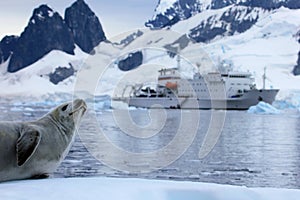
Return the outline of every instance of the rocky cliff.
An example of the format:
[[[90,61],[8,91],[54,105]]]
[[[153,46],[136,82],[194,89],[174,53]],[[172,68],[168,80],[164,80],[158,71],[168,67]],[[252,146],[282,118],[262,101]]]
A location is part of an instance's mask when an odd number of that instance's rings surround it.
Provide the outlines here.
[[[60,50],[69,54],[74,55],[75,44],[77,45],[85,52],[90,54],[93,48],[106,39],[106,38],[99,20],[95,14],[83,0],[78,0],[72,5],[65,10],[65,19],[62,18],[60,14],[56,12],[46,5],[42,5],[35,9],[34,10],[27,26],[20,36],[7,36],[2,39],[0,43],[0,64],[9,60],[7,71],[12,73],[20,70],[34,63],[53,50]]]
[[[75,42],[84,52],[89,53],[93,50],[93,48],[106,39],[106,37],[99,20],[95,14],[88,6],[83,0],[77,0],[72,6],[66,9],[65,14],[65,21],[69,28],[71,29]]]
[[[75,47],[72,33],[62,18],[58,13],[54,11],[46,5],[42,5],[35,9],[27,27],[25,29],[21,36],[17,39],[15,47],[12,51],[12,55],[8,67],[8,72],[15,72],[35,62],[51,51],[54,50],[61,50],[70,54],[74,54],[74,49]]]

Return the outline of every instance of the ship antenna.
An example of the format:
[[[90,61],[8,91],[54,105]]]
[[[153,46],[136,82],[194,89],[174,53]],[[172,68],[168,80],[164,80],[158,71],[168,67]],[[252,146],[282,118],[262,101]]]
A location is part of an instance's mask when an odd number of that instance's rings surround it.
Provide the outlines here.
[[[180,50],[181,52],[180,43],[179,46],[177,48],[177,59],[176,57],[177,61],[177,70],[179,71],[181,67],[181,63]]]
[[[180,70],[181,62],[181,60],[179,52],[177,54],[177,69]]]
[[[198,72],[200,72],[201,64],[202,63],[196,62],[196,67],[197,65]]]
[[[266,74],[266,67],[264,67],[263,81],[263,89],[265,89],[266,85],[266,77],[267,79]]]

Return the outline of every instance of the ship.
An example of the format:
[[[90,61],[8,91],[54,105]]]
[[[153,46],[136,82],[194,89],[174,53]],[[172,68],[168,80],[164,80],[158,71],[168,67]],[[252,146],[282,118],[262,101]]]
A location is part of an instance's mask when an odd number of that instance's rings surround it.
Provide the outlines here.
[[[280,89],[266,89],[265,86],[266,74],[263,75],[263,89],[258,89],[255,83],[255,80],[250,72],[242,72],[230,70],[210,72],[203,74],[199,72],[194,73],[192,78],[184,78],[180,75],[178,66],[174,68],[165,68],[158,71],[159,73],[157,80],[157,84],[154,86],[143,84],[138,84],[132,87],[132,90],[128,98],[126,98],[126,103],[130,106],[142,108],[154,108],[177,109],[213,109],[236,110],[246,110],[250,107],[257,104],[261,101],[272,104],[279,90]]]

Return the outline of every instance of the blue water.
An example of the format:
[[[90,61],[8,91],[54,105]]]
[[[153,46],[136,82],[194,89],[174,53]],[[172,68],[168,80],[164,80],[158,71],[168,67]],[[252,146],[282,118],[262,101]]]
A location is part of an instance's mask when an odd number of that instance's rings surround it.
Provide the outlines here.
[[[136,135],[132,135],[126,130],[122,130],[116,122],[112,110],[104,111],[100,110],[96,112],[96,116],[88,115],[84,118],[75,142],[68,155],[53,176],[58,177],[78,177],[97,176],[120,177],[137,177],[155,179],[163,179],[183,181],[194,181],[247,186],[254,187],[300,188],[300,114],[296,112],[284,112],[278,115],[264,115],[250,114],[245,111],[226,111],[225,122],[220,136],[211,152],[205,158],[199,158],[199,152],[207,133],[210,128],[211,111],[200,111],[195,138],[193,138],[185,151],[177,150],[181,144],[177,142],[178,148],[174,147],[174,151],[166,152],[158,157],[139,156],[126,162],[118,155],[118,151],[107,150],[106,140],[122,151],[133,154],[152,154],[170,145],[177,135],[183,115],[180,110],[165,110],[165,120],[161,129],[143,133],[145,137],[142,138]],[[38,118],[47,112],[51,106],[46,106],[1,105],[0,109],[3,114],[0,120],[30,120]],[[147,110],[132,110],[128,113],[134,123],[139,127],[147,129],[147,125],[153,121]],[[157,163],[169,159],[174,154],[179,154],[174,161],[162,167]],[[101,128],[105,140],[99,136],[99,131],[97,127]],[[193,123],[194,119],[185,119],[184,123]],[[187,128],[185,134],[190,135],[192,130]],[[95,158],[95,149],[97,149],[99,156]],[[193,112],[199,112],[190,110],[188,115]],[[107,163],[106,157],[110,158]],[[102,151],[107,153],[102,155]]]

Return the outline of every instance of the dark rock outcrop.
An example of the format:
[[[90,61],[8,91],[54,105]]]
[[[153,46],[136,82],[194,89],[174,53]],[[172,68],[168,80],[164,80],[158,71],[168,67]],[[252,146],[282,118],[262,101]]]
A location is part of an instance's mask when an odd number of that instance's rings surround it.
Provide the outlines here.
[[[19,36],[6,36],[1,40],[0,45],[0,63],[7,61],[7,60],[13,52],[17,45],[18,37]]]
[[[255,7],[259,7],[270,10],[272,9],[276,9],[282,6],[283,2],[279,2],[274,0],[248,0],[244,2],[240,2],[240,5]]]
[[[129,35],[125,38],[120,41],[121,42],[115,43],[113,44],[126,46],[129,45],[131,43],[137,38],[143,35],[144,33],[142,31],[138,30],[137,31]]]
[[[299,9],[300,7],[300,1],[298,0],[287,0],[283,1],[273,0],[249,0],[240,2],[239,5],[241,5],[253,7],[258,7],[269,10],[277,9],[281,7],[284,7],[292,9]]]
[[[50,82],[51,82],[56,85],[60,82],[61,82],[70,77],[74,75],[75,71],[72,65],[70,63],[70,67],[69,68],[65,67],[60,67],[56,68],[55,72],[49,74],[49,76]]]
[[[218,9],[223,8],[230,5],[235,4],[236,4],[237,0],[212,0],[211,5],[211,9]]]
[[[127,57],[119,61],[118,64],[119,69],[123,71],[128,71],[136,68],[143,64],[143,53],[140,51],[136,51],[138,52],[130,53],[129,53]]]
[[[99,20],[95,14],[88,6],[83,0],[77,0],[72,6],[66,9],[65,14],[65,19],[66,23],[72,31],[74,38],[75,42],[84,52],[89,53],[93,50],[93,48],[106,39],[106,37],[103,30]]]
[[[179,52],[180,51],[184,49],[189,45],[191,41],[190,38],[187,37],[187,35],[183,35],[180,37],[172,43],[170,44],[164,45],[164,48],[167,49],[168,53],[168,55],[172,58],[176,56]]]
[[[295,67],[294,65],[293,74],[297,76],[300,75],[300,50],[298,54],[298,59],[297,64]]]
[[[299,9],[300,7],[300,1],[298,0],[288,0],[286,1],[284,6],[291,9]]]
[[[203,21],[196,27],[190,30],[189,37],[193,40],[199,43],[200,42],[207,42],[213,39],[217,36],[220,35],[224,35],[226,31],[226,27],[223,23],[221,27],[215,27],[213,26],[214,18],[212,17],[210,17],[206,23]]]
[[[203,5],[203,1],[191,0],[177,0],[174,4],[163,13],[159,13],[155,15],[152,19],[145,23],[146,27],[149,27],[153,29],[160,29],[166,27],[172,26],[178,22],[189,18],[195,14],[203,11],[209,9],[218,9],[226,7],[231,5],[248,7],[253,9],[256,8],[261,8],[266,10],[270,10],[277,9],[281,7],[286,7],[292,9],[300,9],[300,0],[287,0],[283,1],[273,0],[247,0],[243,1],[237,0],[212,0],[210,5]],[[216,32],[215,28],[212,32]],[[160,0],[158,5],[159,7]]]
[[[188,19],[189,18],[194,14],[199,12],[201,8],[201,4],[199,4],[197,0],[177,0],[173,5],[173,6],[168,9],[167,9],[165,13],[161,13],[157,15],[151,20],[145,23],[145,26],[154,29],[158,29],[166,27],[171,26],[182,20]]]
[[[297,63],[294,67],[293,72],[293,74],[298,76],[299,74],[300,76],[300,50],[298,53],[298,58]],[[296,35],[296,39],[297,38],[299,45],[300,43],[300,29]]]
[[[8,72],[15,72],[37,61],[52,50],[60,50],[70,54],[74,54],[74,49],[75,47],[72,33],[69,28],[65,23],[61,16],[46,5],[41,5],[39,8],[35,9],[28,25],[23,32],[16,42],[15,45],[8,68]]]
[[[258,21],[259,17],[259,8],[254,9],[249,7],[241,6],[235,6],[237,7],[232,7],[222,14],[222,16],[215,15],[210,17],[206,20],[201,22],[198,26],[190,30],[189,37],[193,40],[197,42],[208,42],[218,36],[226,36],[224,35],[230,36],[236,33],[242,33],[246,31],[254,25]],[[244,16],[242,17],[236,17],[238,16]]]

